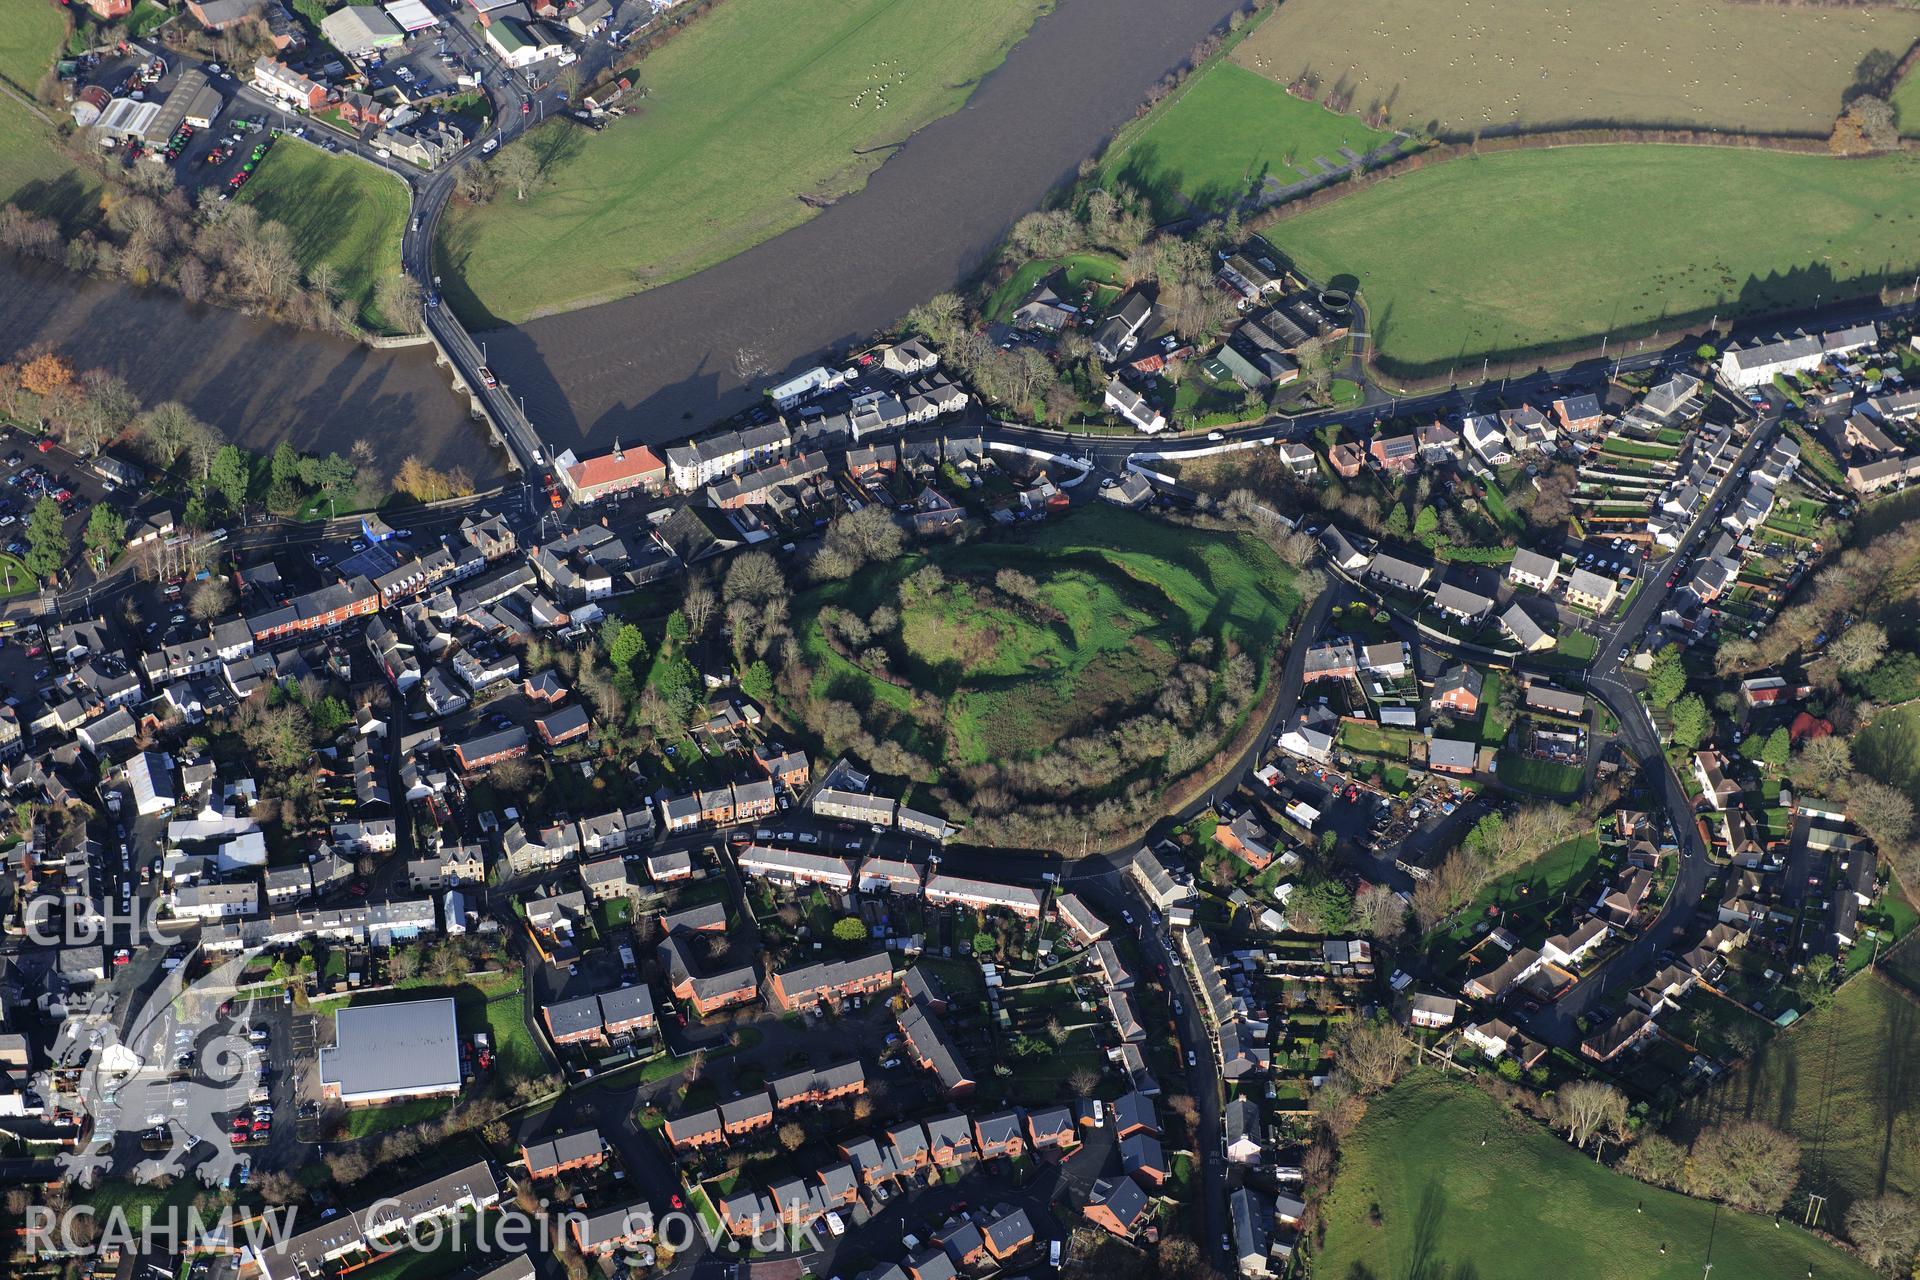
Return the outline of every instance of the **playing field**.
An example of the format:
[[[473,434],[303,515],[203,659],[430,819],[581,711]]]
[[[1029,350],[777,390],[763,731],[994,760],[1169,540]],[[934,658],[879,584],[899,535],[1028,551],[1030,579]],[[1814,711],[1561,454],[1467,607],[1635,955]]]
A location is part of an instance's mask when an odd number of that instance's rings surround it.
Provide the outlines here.
[[[1350,272],[1359,279],[1381,355],[1396,371],[1429,373],[1494,357],[1655,330],[1666,320],[1767,314],[1870,291],[1885,277],[1909,282],[1920,259],[1920,159],[1904,155],[1862,160],[1708,147],[1598,146],[1487,154],[1433,165],[1272,225],[1266,236],[1315,279]]]
[[[1825,135],[1863,58],[1880,50],[1897,59],[1920,34],[1920,13],[1893,8],[1804,8],[1697,0],[1617,0],[1604,4],[1568,4],[1554,0],[1471,0],[1440,11],[1421,0],[1289,0],[1235,51],[1233,59],[1285,85],[1304,73],[1317,77],[1322,95],[1334,86],[1352,92],[1352,108],[1364,113],[1378,102],[1398,128],[1436,126],[1443,136],[1464,137],[1477,129],[1504,125],[1641,124]]]
[[[470,298],[455,303],[511,321],[618,297],[693,273],[804,221],[824,202],[858,189],[896,145],[921,126],[960,107],[978,81],[1024,34],[1051,0],[727,0],[644,60],[636,77],[648,91],[630,116],[593,135],[567,123],[551,123],[520,144],[547,158],[549,183],[523,204],[506,192],[482,209],[458,209],[441,234],[442,261],[463,276]]]
[[[1803,1143],[1803,1187],[1830,1196],[1829,1219],[1838,1223],[1851,1199],[1887,1193],[1920,1195],[1920,1002],[1873,976],[1861,976],[1843,987],[1832,1005],[1776,1036],[1742,1069],[1690,1104],[1689,1118],[1699,1124],[1732,1117],[1756,1119],[1794,1134]]]
[[[1470,1086],[1419,1076],[1376,1100],[1342,1151],[1339,1170],[1325,1208],[1326,1239],[1313,1273],[1342,1280],[1457,1277],[1475,1280],[1536,1280],[1543,1275],[1591,1280],[1699,1280],[1710,1249],[1715,1274],[1759,1280],[1799,1280],[1808,1274],[1864,1280],[1874,1274],[1847,1255],[1792,1227],[1655,1188],[1613,1172]]]
[[[32,115],[26,107],[9,95],[0,94],[0,203],[15,203],[33,212],[59,219],[70,231],[96,214],[101,184],[96,177],[75,167],[56,147],[51,127]],[[65,32],[65,15],[43,0],[0,0],[0,77],[28,95],[59,53]]]
[[[1344,148],[1362,156],[1391,139],[1392,134],[1367,128],[1361,121],[1292,96],[1282,85],[1224,59],[1195,76],[1177,97],[1156,108],[1148,118],[1122,132],[1101,163],[1105,179],[1127,183],[1153,198],[1155,219],[1165,221],[1191,211],[1218,211],[1256,194],[1268,183],[1283,187],[1349,164]]]
[[[372,307],[376,286],[382,276],[400,271],[401,244],[409,209],[408,189],[395,177],[353,157],[330,154],[288,137],[276,142],[239,197],[258,207],[262,217],[283,223],[294,236],[296,253],[305,270],[325,261],[335,269],[341,297],[357,307],[363,322],[378,329],[382,322]]]

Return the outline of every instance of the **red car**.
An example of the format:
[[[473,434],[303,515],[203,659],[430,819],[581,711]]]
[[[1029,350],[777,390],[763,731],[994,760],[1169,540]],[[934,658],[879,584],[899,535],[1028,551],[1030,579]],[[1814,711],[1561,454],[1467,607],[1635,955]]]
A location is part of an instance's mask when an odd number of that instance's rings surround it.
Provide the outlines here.
[[[55,446],[54,441],[50,438],[43,438],[35,444],[36,449],[43,454],[51,452]]]

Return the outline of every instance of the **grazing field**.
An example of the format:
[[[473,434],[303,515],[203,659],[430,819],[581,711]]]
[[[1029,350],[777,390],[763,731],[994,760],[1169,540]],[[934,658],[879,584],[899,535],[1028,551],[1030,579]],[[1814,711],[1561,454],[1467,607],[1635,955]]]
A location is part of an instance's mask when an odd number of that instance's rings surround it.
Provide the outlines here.
[[[1891,96],[1891,100],[1898,116],[1899,127],[1903,136],[1920,138],[1920,78],[1910,73],[1899,82]]]
[[[1421,0],[1380,0],[1362,5],[1339,0],[1290,0],[1233,52],[1234,60],[1284,85],[1305,73],[1316,77],[1322,94],[1334,89],[1350,93],[1354,111],[1385,107],[1394,125],[1463,138],[1478,129],[1512,126],[1535,128],[1588,123],[1654,125],[1770,133],[1826,134],[1864,58],[1882,52],[1897,60],[1920,35],[1920,14],[1896,8],[1803,8],[1696,0],[1615,0],[1611,4],[1570,5],[1549,0],[1486,0],[1439,12]]]
[[[1105,179],[1124,182],[1152,198],[1156,220],[1164,221],[1194,211],[1221,211],[1257,193],[1268,176],[1281,187],[1323,172],[1318,159],[1335,169],[1348,164],[1343,147],[1362,156],[1391,140],[1392,135],[1293,96],[1281,85],[1225,59],[1206,69],[1140,123],[1122,132],[1101,162]]]
[[[1913,799],[1920,802],[1920,703],[1879,714],[1857,734],[1853,744],[1854,761],[1863,771],[1877,780],[1901,788]]]
[[[1884,1194],[1920,1195],[1920,1001],[1869,974],[1845,984],[1829,1008],[1812,1014],[1762,1047],[1742,1069],[1727,1077],[1691,1104],[1688,1118],[1699,1125],[1732,1118],[1756,1119],[1794,1135],[1803,1143],[1803,1188],[1829,1195],[1828,1217],[1838,1223],[1851,1200]]]
[[[547,171],[546,185],[523,203],[507,192],[483,208],[458,209],[442,233],[439,251],[470,297],[453,296],[463,310],[513,321],[619,297],[691,274],[807,220],[821,203],[859,189],[897,144],[923,125],[958,108],[1048,6],[1044,0],[728,0],[646,58],[641,74],[648,95],[631,116],[594,135],[562,121],[549,124],[518,145],[531,148]]]
[[[1542,352],[1683,322],[1775,312],[1873,290],[1882,279],[1910,280],[1920,260],[1920,158],[1900,155],[1864,160],[1707,147],[1593,146],[1486,154],[1419,169],[1271,226],[1266,236],[1315,279],[1351,272],[1361,283],[1382,361],[1401,372],[1437,372],[1483,358]]]
[[[1375,1100],[1342,1151],[1341,1163],[1324,1211],[1325,1241],[1313,1274],[1338,1280],[1440,1279],[1534,1280],[1543,1275],[1595,1280],[1698,1280],[1711,1242],[1714,1273],[1758,1280],[1799,1280],[1808,1274],[1866,1280],[1873,1272],[1801,1230],[1646,1185],[1615,1172],[1470,1086],[1421,1074]]]
[[[67,17],[60,7],[45,0],[0,0],[0,77],[28,95],[32,94],[42,78],[50,71],[66,37]]]
[[[830,722],[850,707],[876,740],[898,742],[951,784],[981,781],[992,770],[1033,761],[1054,769],[1075,735],[1124,737],[1127,724],[1155,716],[1162,733],[1168,716],[1195,715],[1199,735],[1226,733],[1206,715],[1225,699],[1227,653],[1236,648],[1248,652],[1252,694],[1266,687],[1266,661],[1297,602],[1288,572],[1269,548],[1250,537],[1182,529],[1099,504],[1049,523],[1030,536],[982,541],[898,560],[798,596],[794,609],[811,712]],[[1141,740],[1088,753],[1072,769],[1070,788],[1159,778],[1168,767],[1166,746],[1149,749]]]
[[[253,204],[264,218],[283,223],[293,235],[295,252],[305,271],[324,261],[334,268],[340,296],[358,309],[362,322],[379,329],[383,324],[373,304],[379,280],[400,270],[401,242],[410,208],[406,186],[390,174],[349,156],[330,154],[287,137],[274,145],[239,198]]]

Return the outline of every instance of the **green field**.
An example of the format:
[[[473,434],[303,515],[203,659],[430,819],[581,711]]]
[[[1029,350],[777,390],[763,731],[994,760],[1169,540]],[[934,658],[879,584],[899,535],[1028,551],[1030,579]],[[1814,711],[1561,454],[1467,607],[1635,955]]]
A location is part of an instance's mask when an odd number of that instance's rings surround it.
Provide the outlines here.
[[[1920,138],[1920,78],[1909,73],[1896,87],[1890,98],[1898,114],[1900,130],[1903,136]]]
[[[293,235],[296,254],[306,271],[324,261],[335,269],[341,297],[356,307],[363,323],[376,329],[384,326],[373,305],[378,280],[400,270],[401,246],[409,211],[408,189],[397,178],[367,163],[345,155],[333,155],[291,138],[276,142],[239,197],[257,207],[262,217],[283,223]]]
[[[31,97],[42,77],[48,73],[66,38],[67,17],[60,7],[47,0],[0,0],[0,77]]]
[[[1352,272],[1363,288],[1381,358],[1396,370],[1427,374],[1495,355],[1510,355],[1663,327],[1671,334],[1681,321],[1772,312],[1871,291],[1883,277],[1909,281],[1920,260],[1920,158],[1902,155],[1863,160],[1709,147],[1593,146],[1480,155],[1419,170],[1273,225],[1266,236],[1316,279]]]
[[[927,557],[907,557],[798,597],[794,609],[815,696],[852,703],[876,737],[899,740],[929,761],[959,767],[1034,758],[1074,734],[1110,727],[1151,708],[1192,641],[1201,636],[1267,656],[1297,604],[1286,570],[1266,546],[1249,537],[1186,530],[1098,504],[1046,525],[1030,537],[944,548]],[[911,685],[915,694],[852,663],[829,645],[819,614],[830,605],[864,619],[885,605],[899,612],[899,626],[866,642],[886,650],[888,670]],[[1001,569],[1018,570],[1039,584],[1030,600],[1010,595],[995,584]],[[930,593],[909,581],[928,562],[940,569],[945,583]]]
[[[1831,1196],[1827,1216],[1837,1224],[1851,1199],[1889,1193],[1912,1197],[1920,1192],[1920,1001],[1871,975],[1846,983],[1829,1008],[1812,1014],[1762,1047],[1750,1062],[1690,1105],[1688,1118],[1699,1125],[1730,1118],[1753,1118],[1793,1134],[1804,1144],[1802,1188]]]
[[[1615,0],[1609,4],[1569,5],[1548,0],[1493,0],[1442,12],[1419,0],[1378,0],[1362,5],[1339,0],[1290,0],[1234,51],[1233,59],[1283,84],[1306,72],[1318,77],[1322,94],[1335,87],[1351,91],[1353,109],[1363,113],[1379,102],[1396,125],[1461,137],[1483,127],[1514,124],[1538,127],[1612,123],[1825,135],[1864,55],[1884,50],[1897,59],[1920,34],[1920,14],[1893,8],[1797,8],[1719,3],[1715,0]]]
[[[1614,1172],[1470,1086],[1421,1075],[1376,1100],[1342,1151],[1341,1164],[1324,1211],[1326,1238],[1313,1272],[1330,1280],[1535,1280],[1542,1275],[1593,1280],[1699,1280],[1711,1240],[1714,1274],[1753,1280],[1799,1280],[1807,1274],[1863,1280],[1874,1274],[1848,1256],[1796,1228],[1648,1186]]]
[[[723,260],[810,218],[822,203],[859,189],[898,143],[923,125],[958,108],[1050,3],[1041,0],[728,0],[647,57],[639,75],[648,92],[633,116],[591,135],[566,122],[551,123],[523,143],[541,156],[550,181],[524,204],[505,193],[483,208],[462,208],[448,221],[438,247],[448,271],[465,283],[449,297],[473,323],[493,317],[514,321],[618,297],[682,277]]]
[[[14,203],[29,211],[57,219],[69,230],[95,217],[102,185],[97,177],[79,169],[57,148],[53,130],[10,95],[0,95],[0,203]],[[0,77],[30,97],[40,78],[50,69],[62,45],[66,28],[65,14],[44,0],[0,0]]]
[[[1853,744],[1853,760],[1865,773],[1878,780],[1901,788],[1920,803],[1920,704],[1911,704],[1878,715],[1856,735]]]
[[[1220,211],[1257,192],[1266,175],[1285,186],[1322,172],[1315,159],[1325,159],[1334,169],[1349,163],[1339,150],[1344,146],[1363,156],[1393,136],[1294,96],[1281,85],[1230,61],[1220,61],[1191,79],[1178,96],[1158,106],[1143,122],[1124,131],[1101,162],[1104,179],[1124,182],[1153,198],[1155,218],[1162,221],[1193,211]]]

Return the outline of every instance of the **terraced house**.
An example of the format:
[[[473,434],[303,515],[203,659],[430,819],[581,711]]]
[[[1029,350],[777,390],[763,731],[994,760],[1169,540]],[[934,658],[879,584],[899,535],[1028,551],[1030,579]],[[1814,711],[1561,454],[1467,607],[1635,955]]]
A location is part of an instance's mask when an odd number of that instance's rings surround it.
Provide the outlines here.
[[[855,996],[873,995],[892,987],[894,978],[890,954],[883,949],[863,956],[842,960],[823,961],[772,974],[767,982],[768,994],[775,1007],[782,1010],[802,1009],[844,1001]]]

